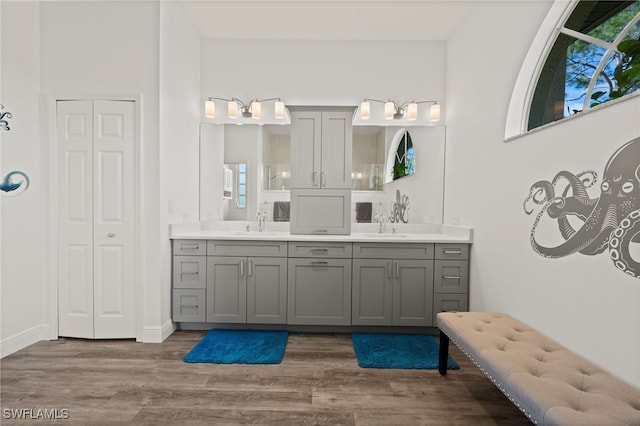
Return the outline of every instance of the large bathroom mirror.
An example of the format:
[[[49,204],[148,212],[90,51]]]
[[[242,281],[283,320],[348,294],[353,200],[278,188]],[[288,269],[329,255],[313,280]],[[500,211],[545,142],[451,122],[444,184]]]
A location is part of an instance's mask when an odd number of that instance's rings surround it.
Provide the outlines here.
[[[200,220],[254,220],[257,212],[266,212],[270,221],[288,221],[290,195],[290,125],[263,125],[203,124],[201,129],[200,152]],[[352,205],[352,223],[375,221],[376,215],[389,215],[398,190],[410,200],[409,223],[427,222],[442,223],[445,150],[445,129],[441,126],[417,126],[409,127],[387,126],[359,126],[353,126]],[[233,207],[236,201],[226,198],[223,191],[225,168],[232,170],[239,164],[246,164],[244,208]],[[403,158],[402,152],[405,158],[413,156],[412,173],[404,173],[402,177],[394,180],[392,172],[397,158]]]

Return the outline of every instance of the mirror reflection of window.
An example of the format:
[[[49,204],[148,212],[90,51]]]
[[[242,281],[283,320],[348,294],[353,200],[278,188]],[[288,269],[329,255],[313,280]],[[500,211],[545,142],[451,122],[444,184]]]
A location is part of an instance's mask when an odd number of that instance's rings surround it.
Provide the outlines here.
[[[247,196],[247,165],[244,163],[239,163],[237,169],[237,188],[236,207],[242,209],[246,208]]]
[[[352,190],[361,191],[383,191],[383,186],[384,155],[385,137],[385,128],[381,126],[353,126],[352,173]]]
[[[290,126],[282,125],[265,125],[263,131],[262,154],[262,190],[269,191],[288,191],[290,188]]]
[[[387,171],[387,178],[386,182],[390,182],[415,173],[415,155],[414,148],[411,136],[408,130],[402,129],[397,132],[392,141],[390,149],[390,154],[388,160],[389,168]]]

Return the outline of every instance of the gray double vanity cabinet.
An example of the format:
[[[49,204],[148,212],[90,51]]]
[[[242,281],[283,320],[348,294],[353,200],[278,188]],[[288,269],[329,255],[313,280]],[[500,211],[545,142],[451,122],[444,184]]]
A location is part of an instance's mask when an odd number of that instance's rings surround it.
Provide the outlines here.
[[[434,326],[437,311],[467,311],[469,280],[468,273],[469,243],[375,241],[370,238],[361,239],[355,234],[341,239],[317,237],[305,241],[296,236],[290,241],[284,235],[273,240],[261,239],[173,239],[173,321],[179,323],[222,324],[273,325],[282,328],[302,326],[349,326],[354,329],[360,326]]]

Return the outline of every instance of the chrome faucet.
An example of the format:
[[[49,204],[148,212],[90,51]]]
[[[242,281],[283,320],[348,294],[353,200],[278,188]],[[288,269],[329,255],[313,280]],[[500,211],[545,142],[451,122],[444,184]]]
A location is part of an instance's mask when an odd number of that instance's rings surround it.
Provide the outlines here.
[[[259,232],[263,232],[265,228],[267,219],[267,213],[258,211],[257,215],[256,213],[256,218],[258,222],[258,230]]]
[[[385,226],[386,219],[384,214],[376,214],[375,217],[376,222],[379,224],[379,231],[377,232],[381,233],[385,232],[385,230],[386,224]]]

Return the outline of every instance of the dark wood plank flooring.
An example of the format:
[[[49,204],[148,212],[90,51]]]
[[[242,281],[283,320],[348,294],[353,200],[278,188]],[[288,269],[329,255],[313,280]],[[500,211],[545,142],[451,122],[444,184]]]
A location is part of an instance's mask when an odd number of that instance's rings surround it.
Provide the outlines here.
[[[205,331],[177,331],[162,344],[144,344],[121,340],[93,341],[72,338],[39,342],[1,360],[1,424],[154,425],[242,425],[246,424],[269,425],[531,425],[528,421],[474,365],[452,345],[451,354],[461,367],[442,378],[436,370],[399,370],[365,369],[358,367],[348,334],[290,334],[284,359],[280,365],[240,365],[186,364],[181,359],[204,335]],[[38,409],[68,410],[68,419],[51,422],[42,419],[24,420],[7,419],[9,409],[32,409],[35,417]]]

